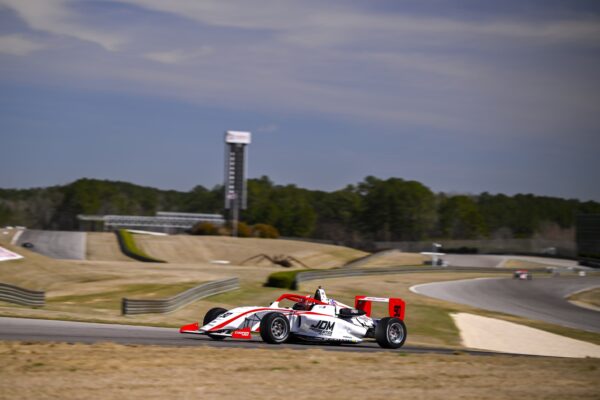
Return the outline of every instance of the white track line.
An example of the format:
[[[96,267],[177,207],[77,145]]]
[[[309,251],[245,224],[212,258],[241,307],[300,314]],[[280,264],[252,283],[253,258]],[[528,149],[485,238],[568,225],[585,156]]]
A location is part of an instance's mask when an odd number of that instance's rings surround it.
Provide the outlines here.
[[[26,229],[21,229],[16,232],[11,240],[10,244],[12,245],[16,245],[17,242],[20,237],[24,231]]]
[[[477,278],[472,278],[468,279],[456,280],[443,281],[426,283],[414,285],[409,288],[410,291],[417,294],[424,295],[424,294],[418,291],[418,288],[422,286],[433,285],[438,285],[450,283],[460,282],[471,281],[481,280],[500,279],[496,277],[479,277]]]

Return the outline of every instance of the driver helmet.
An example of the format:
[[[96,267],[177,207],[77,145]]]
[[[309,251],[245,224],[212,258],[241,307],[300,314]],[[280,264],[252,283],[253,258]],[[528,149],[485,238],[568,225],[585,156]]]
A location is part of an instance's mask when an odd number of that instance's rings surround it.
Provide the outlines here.
[[[314,297],[315,299],[325,303],[327,303],[329,302],[324,289],[320,286],[319,286],[315,293]]]
[[[308,309],[310,305],[309,304],[304,297],[302,299],[295,303],[292,308],[295,310],[306,310]]]

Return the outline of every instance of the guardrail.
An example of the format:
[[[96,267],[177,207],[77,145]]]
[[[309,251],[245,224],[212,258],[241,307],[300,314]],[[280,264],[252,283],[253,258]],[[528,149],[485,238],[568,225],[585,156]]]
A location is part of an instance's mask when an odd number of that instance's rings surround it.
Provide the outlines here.
[[[382,275],[440,271],[463,272],[503,273],[511,273],[520,269],[518,268],[503,268],[481,267],[426,267],[404,268],[388,268],[348,269],[321,270],[315,271],[299,272],[295,277],[292,288],[297,289],[299,283],[313,280],[337,278],[342,277]],[[529,268],[529,272],[549,272],[548,268]]]
[[[41,291],[36,291],[22,288],[8,284],[0,283],[0,300],[21,305],[40,307],[45,305],[45,292]]]
[[[213,295],[237,289],[239,289],[239,278],[230,278],[206,283],[187,290],[175,296],[165,299],[146,300],[138,299],[132,299],[122,298],[122,315],[128,315],[154,313],[166,313],[171,312],[188,304],[194,301]]]

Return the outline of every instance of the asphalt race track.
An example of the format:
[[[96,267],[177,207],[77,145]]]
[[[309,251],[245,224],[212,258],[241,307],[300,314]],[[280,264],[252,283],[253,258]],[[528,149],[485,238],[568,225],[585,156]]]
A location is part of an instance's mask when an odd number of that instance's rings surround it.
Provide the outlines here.
[[[418,285],[411,288],[416,293],[452,302],[474,306],[480,308],[548,322],[568,327],[595,332],[600,332],[600,312],[576,306],[567,301],[565,297],[575,292],[589,288],[600,287],[600,277],[569,277],[537,278],[530,281],[507,278],[488,278],[434,283]]]
[[[20,246],[26,243],[30,243],[34,245],[30,250],[55,259],[72,259],[81,260],[85,259],[86,251],[86,232],[80,232],[53,231],[31,230],[27,229],[23,231],[18,239],[16,244]]]
[[[395,351],[407,353],[422,353],[455,354],[456,350],[444,348],[431,348],[407,346],[394,350],[380,348],[376,343],[371,341],[356,345],[337,345],[293,344],[271,345],[264,343],[259,337],[251,340],[233,340],[215,341],[207,337],[198,335],[180,334],[178,329],[123,325],[76,322],[18,318],[0,317],[0,340],[15,340],[29,342],[53,342],[86,343],[112,342],[123,344],[155,345],[170,346],[203,346],[237,348],[288,349],[304,350],[314,348],[335,351],[364,351],[368,352],[387,351]],[[499,353],[480,351],[460,350],[460,353],[466,353],[474,355],[491,355]]]

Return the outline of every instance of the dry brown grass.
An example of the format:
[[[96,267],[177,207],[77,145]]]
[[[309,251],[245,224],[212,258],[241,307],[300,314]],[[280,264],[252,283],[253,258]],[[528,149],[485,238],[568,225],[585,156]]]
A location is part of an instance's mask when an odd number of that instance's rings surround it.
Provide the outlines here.
[[[278,254],[288,253],[313,266],[325,266],[340,265],[354,258],[366,254],[348,248],[282,240],[246,239],[215,237],[192,237],[183,235],[164,237],[136,235],[136,240],[153,256],[170,259],[170,264],[134,262],[121,255],[114,233],[93,233],[88,235],[88,256],[93,259],[84,261],[54,260],[30,251],[5,244],[8,249],[18,251],[25,259],[0,263],[0,282],[12,284],[31,289],[46,291],[46,306],[42,308],[31,308],[0,302],[0,315],[40,318],[176,326],[198,320],[213,305],[236,307],[243,300],[250,304],[269,304],[281,291],[262,287],[269,274],[283,269],[268,263],[263,265],[235,265],[247,256],[262,252]],[[229,277],[239,277],[243,289],[191,304],[170,314],[154,314],[134,316],[121,316],[120,299],[124,297],[146,297],[158,291],[164,298],[200,283]],[[231,259],[235,263],[231,265],[209,264],[210,259]]]
[[[398,251],[391,251],[380,254],[376,254],[363,263],[361,262],[356,268],[370,268],[394,266],[417,266],[424,265],[424,261],[430,258],[418,253],[409,253]]]
[[[292,256],[300,260],[311,268],[328,268],[341,266],[354,259],[367,255],[367,253],[346,247],[326,245],[307,242],[277,239],[240,238],[209,236],[191,236],[183,235],[165,236],[135,235],[135,241],[139,248],[153,257],[175,263],[184,263],[207,262],[214,260],[227,260],[234,264],[241,264],[244,260],[259,254]]]
[[[25,259],[0,263],[0,282],[12,284],[31,289],[46,291],[47,306],[40,308],[31,308],[0,302],[0,315],[72,320],[150,324],[175,326],[192,321],[198,320],[205,310],[197,302],[172,313],[160,315],[121,316],[118,297],[145,297],[143,287],[150,293],[157,290],[157,286],[161,285],[169,288],[168,292],[160,292],[165,296],[171,295],[189,288],[190,284],[232,277],[238,277],[244,287],[251,286],[260,287],[270,273],[280,270],[280,267],[260,266],[215,265],[206,263],[190,264],[168,264],[121,261],[86,261],[54,260],[24,249],[18,249]],[[16,250],[15,246],[5,245],[9,249]]]
[[[508,268],[528,269],[543,268],[547,267],[549,265],[545,264],[527,260],[512,259],[508,259],[503,265],[503,267]]]
[[[87,232],[86,255],[86,259],[93,261],[134,261],[122,253],[119,247],[118,242],[114,233],[102,232]]]
[[[569,297],[569,300],[577,305],[593,309],[600,311],[600,288],[593,288],[595,289],[588,290],[581,292],[575,294]]]
[[[434,400],[439,399],[597,399],[600,395],[600,359],[577,360],[528,357],[451,355],[447,356],[392,353],[360,353],[327,351],[312,349],[303,351],[293,350],[186,347],[128,346],[113,344],[26,344],[14,342],[0,342],[0,399],[166,399],[218,399],[225,398],[262,399],[377,399],[398,398]]]
[[[13,237],[18,231],[17,229],[10,229],[0,228],[0,244],[4,245],[2,244],[10,243]]]

